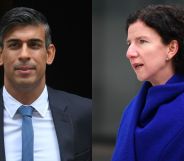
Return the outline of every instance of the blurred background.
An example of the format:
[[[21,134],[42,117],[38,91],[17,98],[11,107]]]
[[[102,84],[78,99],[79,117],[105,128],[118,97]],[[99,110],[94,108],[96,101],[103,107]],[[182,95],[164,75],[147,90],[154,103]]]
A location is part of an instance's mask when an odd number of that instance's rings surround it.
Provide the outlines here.
[[[130,101],[135,95],[140,87],[141,83],[137,81],[136,77],[130,66],[128,61],[125,56],[127,47],[126,43],[125,24],[126,19],[129,14],[134,11],[150,4],[175,4],[184,5],[184,0],[130,0],[126,1],[120,0],[93,0],[92,3],[92,72],[93,76],[92,78],[93,86],[92,84],[93,92],[93,161],[110,161],[112,155],[115,142],[116,136],[120,121],[124,108]]]

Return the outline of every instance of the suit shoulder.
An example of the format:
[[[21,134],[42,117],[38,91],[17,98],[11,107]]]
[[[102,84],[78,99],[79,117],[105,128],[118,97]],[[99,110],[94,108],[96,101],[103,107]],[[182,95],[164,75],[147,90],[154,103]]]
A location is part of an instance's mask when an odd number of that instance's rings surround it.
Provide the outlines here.
[[[92,102],[93,101],[89,98],[83,97],[82,96],[71,93],[64,91],[55,89],[48,87],[48,93],[53,96],[54,96],[55,100],[64,100],[68,103],[76,104],[77,106],[77,104],[81,106],[81,105],[90,106],[91,106]]]

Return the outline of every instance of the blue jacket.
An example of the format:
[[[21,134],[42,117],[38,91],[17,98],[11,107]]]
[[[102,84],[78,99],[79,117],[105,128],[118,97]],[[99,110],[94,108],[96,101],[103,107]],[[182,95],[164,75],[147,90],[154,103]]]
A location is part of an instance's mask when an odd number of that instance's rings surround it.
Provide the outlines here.
[[[184,75],[175,74],[166,84],[152,87],[150,83],[146,82],[143,85],[137,96],[133,99],[129,105],[127,106],[122,118],[118,133],[116,144],[113,155],[112,161],[184,161]]]

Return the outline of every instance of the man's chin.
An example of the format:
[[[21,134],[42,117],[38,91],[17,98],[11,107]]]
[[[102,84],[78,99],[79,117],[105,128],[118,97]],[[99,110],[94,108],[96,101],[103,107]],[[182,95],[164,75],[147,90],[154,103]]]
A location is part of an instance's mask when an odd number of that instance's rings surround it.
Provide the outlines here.
[[[37,84],[33,81],[28,80],[24,80],[22,81],[18,81],[15,86],[16,86],[16,88],[24,90],[22,89],[25,89],[26,90],[34,88],[36,85],[34,84]]]

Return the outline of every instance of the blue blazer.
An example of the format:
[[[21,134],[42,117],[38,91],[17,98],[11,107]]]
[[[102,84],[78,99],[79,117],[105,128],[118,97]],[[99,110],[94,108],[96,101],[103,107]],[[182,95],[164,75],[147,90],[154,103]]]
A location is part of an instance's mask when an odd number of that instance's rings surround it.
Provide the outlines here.
[[[90,99],[78,96],[77,95],[53,89],[48,86],[48,92],[49,104],[53,118],[59,145],[60,155],[62,161],[91,161],[92,145],[91,141],[92,133],[92,112],[91,110],[92,104]],[[4,121],[3,117],[4,111],[3,113],[4,107],[2,93],[2,88],[0,91],[0,139],[0,161],[5,161],[4,136]]]

